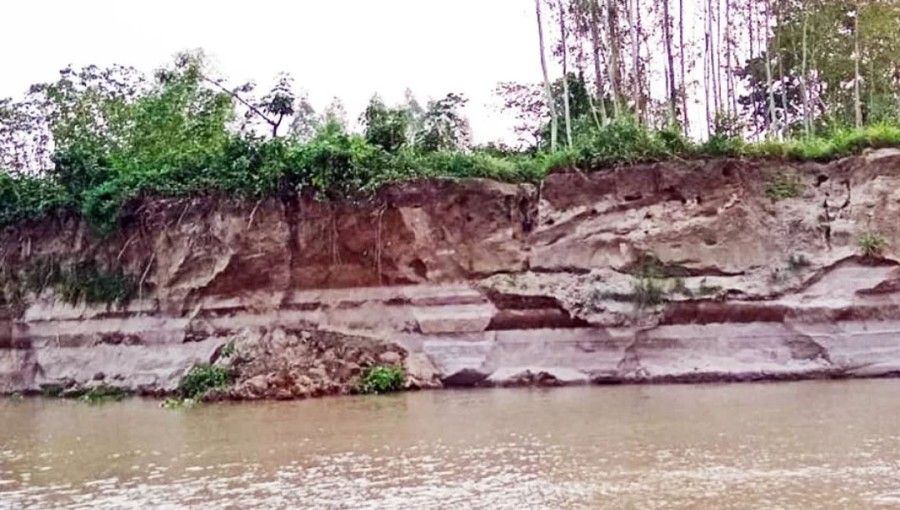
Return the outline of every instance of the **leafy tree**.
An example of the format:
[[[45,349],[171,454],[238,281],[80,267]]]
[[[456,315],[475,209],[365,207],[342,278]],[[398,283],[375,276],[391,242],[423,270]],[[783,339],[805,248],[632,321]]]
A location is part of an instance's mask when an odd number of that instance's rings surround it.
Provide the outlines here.
[[[425,151],[456,150],[467,148],[471,143],[471,134],[468,120],[463,116],[462,111],[468,101],[464,96],[455,93],[451,93],[441,99],[429,102],[422,120],[422,129],[416,134],[416,144]]]
[[[286,74],[282,74],[278,79],[272,90],[263,96],[257,107],[268,115],[267,119],[271,125],[273,138],[278,136],[278,130],[285,118],[293,116],[295,112],[296,95],[293,91],[293,78]]]
[[[543,135],[544,125],[550,120],[550,112],[542,84],[525,84],[513,82],[504,82],[497,85],[495,92],[502,101],[501,110],[511,112],[515,115],[516,123],[513,128],[520,142],[526,146],[537,147],[544,145]]]
[[[388,108],[380,97],[375,94],[370,101],[360,120],[364,128],[364,136],[369,143],[380,147],[389,152],[395,152],[407,144],[409,132],[412,120],[412,114],[408,108]]]
[[[325,110],[322,115],[320,122],[323,125],[337,125],[343,130],[347,130],[347,114],[346,109],[343,103],[339,98],[335,97]]]
[[[319,119],[306,94],[302,94],[296,99],[294,117],[290,126],[290,133],[293,138],[299,141],[307,142],[314,134],[319,124]]]

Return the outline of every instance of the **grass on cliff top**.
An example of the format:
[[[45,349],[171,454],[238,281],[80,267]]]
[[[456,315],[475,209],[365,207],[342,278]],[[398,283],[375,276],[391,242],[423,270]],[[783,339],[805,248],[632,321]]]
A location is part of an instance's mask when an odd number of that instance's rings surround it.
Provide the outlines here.
[[[651,131],[627,119],[579,132],[573,147],[553,153],[508,151],[485,147],[462,151],[426,151],[412,146],[389,151],[358,134],[348,133],[335,124],[323,127],[306,143],[281,138],[263,139],[221,132],[209,133],[188,131],[157,140],[153,132],[114,148],[72,146],[53,154],[54,168],[38,176],[0,172],[0,227],[63,209],[79,213],[100,233],[113,233],[129,204],[145,196],[171,197],[216,194],[251,200],[306,191],[323,200],[365,199],[386,183],[422,178],[458,178],[481,177],[512,182],[537,182],[554,169],[572,167],[593,171],[614,165],[667,160],[718,157],[775,158],[797,160],[829,160],[853,154],[870,147],[900,146],[900,128],[892,126],[871,126],[860,130],[839,129],[822,136],[794,140],[748,143],[736,138],[715,136],[703,143],[695,143],[674,130]]]

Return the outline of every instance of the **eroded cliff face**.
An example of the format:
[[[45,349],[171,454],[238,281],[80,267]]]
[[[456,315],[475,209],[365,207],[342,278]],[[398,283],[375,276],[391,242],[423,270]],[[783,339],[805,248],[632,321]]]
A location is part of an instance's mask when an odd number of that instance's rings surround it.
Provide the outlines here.
[[[241,352],[235,396],[283,398],[345,392],[344,383],[366,366],[382,362],[406,364],[414,386],[769,379],[778,378],[881,376],[900,373],[900,269],[895,261],[900,239],[900,150],[883,150],[827,164],[725,160],[642,165],[592,173],[564,172],[551,175],[539,186],[506,184],[484,180],[415,182],[390,187],[366,204],[325,204],[301,197],[249,203],[210,199],[151,201],[135,209],[114,238],[99,238],[78,218],[57,218],[7,229],[0,234],[0,264],[7,294],[0,312],[0,392],[39,391],[49,385],[78,386],[104,382],[147,393],[169,392],[193,364],[217,359],[226,344]],[[138,284],[137,296],[125,308],[66,304],[51,287],[35,293],[21,283],[39,259],[69,264],[93,260],[101,267],[120,268]],[[880,257],[861,257],[858,241],[868,233],[888,242]],[[771,186],[795,175],[800,196],[773,201]]]

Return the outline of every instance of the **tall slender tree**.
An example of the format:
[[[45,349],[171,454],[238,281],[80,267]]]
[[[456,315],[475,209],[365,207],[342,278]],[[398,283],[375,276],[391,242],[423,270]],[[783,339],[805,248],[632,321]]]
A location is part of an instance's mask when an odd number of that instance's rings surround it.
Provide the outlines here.
[[[602,66],[601,54],[602,50],[599,27],[600,29],[601,18],[599,0],[588,0],[590,3],[590,25],[592,48],[592,58],[594,69],[596,95],[598,99],[600,116],[603,124],[607,124],[607,115],[604,98],[604,92]]]
[[[619,25],[617,0],[605,0],[607,9],[608,42],[610,49],[609,77],[613,103],[614,115],[618,119],[621,114],[621,108],[620,103],[621,99],[620,74],[620,42],[618,24]]]
[[[551,88],[545,52],[545,46],[541,5],[541,0],[535,0],[535,6],[539,40],[540,58],[543,76],[544,85],[547,101],[551,114],[551,151],[555,151],[557,147],[558,127],[558,115],[556,110]]]
[[[689,133],[690,127],[688,108],[688,89],[686,77],[686,73],[685,56],[687,49],[685,45],[685,27],[684,4],[684,0],[679,0],[679,47],[681,94],[682,104],[683,130],[685,134]]]
[[[765,37],[763,39],[766,43],[764,47],[764,57],[766,77],[766,85],[768,96],[768,129],[767,133],[770,135],[777,131],[777,126],[775,114],[775,99],[773,83],[771,59],[772,58],[771,45],[768,44],[768,33],[770,25],[770,20],[771,0],[764,0]]]
[[[563,95],[564,117],[567,147],[573,146],[572,135],[571,116],[569,86],[568,55],[567,33],[565,20],[566,18],[566,9],[563,0],[558,0],[560,30],[561,44],[562,49],[561,53],[563,76]]]
[[[854,102],[855,124],[857,128],[863,127],[863,119],[861,95],[861,85],[860,62],[861,58],[860,35],[860,27],[859,22],[861,15],[861,4],[860,0],[856,0],[854,6],[853,21],[854,43],[853,57],[854,63]]]
[[[672,26],[669,0],[663,0],[663,34],[666,57],[666,71],[668,98],[669,109],[668,112],[669,117],[667,122],[674,123],[676,119],[677,101],[677,88],[675,82],[675,69],[673,52],[672,47]]]
[[[631,39],[632,73],[632,96],[633,108],[636,120],[639,122],[643,122],[641,94],[640,69],[640,16],[639,11],[640,7],[639,0],[628,0],[627,5],[627,16],[630,27]]]

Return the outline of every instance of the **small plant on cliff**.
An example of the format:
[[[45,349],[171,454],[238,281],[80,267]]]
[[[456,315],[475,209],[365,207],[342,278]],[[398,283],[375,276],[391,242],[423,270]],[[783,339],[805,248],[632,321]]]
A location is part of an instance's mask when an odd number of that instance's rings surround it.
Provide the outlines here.
[[[779,174],[767,183],[765,193],[767,197],[775,201],[791,198],[799,197],[802,191],[802,183],[799,177],[793,174]]]
[[[858,246],[863,256],[869,258],[878,258],[882,256],[884,251],[887,247],[887,243],[885,239],[876,233],[867,232],[863,234],[858,241]]]
[[[708,284],[705,278],[701,280],[697,293],[702,296],[709,296],[717,294],[722,290],[722,286],[713,286]]]
[[[206,364],[195,365],[181,380],[178,387],[178,393],[183,399],[201,400],[209,391],[224,388],[232,382],[233,374],[231,370],[225,367],[204,363]]]
[[[673,281],[671,289],[671,294],[680,294],[688,298],[693,298],[693,293],[686,285],[684,279],[680,277],[676,277]]]
[[[125,306],[134,295],[136,284],[122,269],[102,269],[94,260],[85,260],[66,267],[51,259],[42,259],[32,263],[25,272],[25,284],[27,289],[38,294],[48,287],[52,287],[65,302],[75,305],[80,303]]]
[[[634,283],[633,292],[635,306],[639,309],[656,306],[666,301],[666,293],[662,286],[653,278],[640,278]]]
[[[86,403],[95,404],[113,401],[118,401],[124,399],[126,396],[126,392],[120,388],[106,385],[101,385],[88,389],[79,399],[79,400]]]
[[[634,274],[635,280],[632,293],[634,303],[636,308],[642,309],[659,305],[666,301],[666,292],[661,282],[661,278],[666,275],[666,267],[654,254],[648,254],[640,257]]]
[[[368,369],[363,373],[361,381],[357,388],[360,393],[369,394],[380,394],[399,391],[403,388],[405,381],[405,372],[402,367],[392,366],[376,366]]]
[[[235,356],[237,352],[237,349],[234,341],[232,340],[223,345],[221,349],[220,353],[223,358],[229,358]]]

